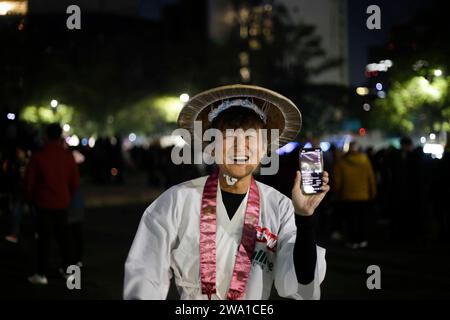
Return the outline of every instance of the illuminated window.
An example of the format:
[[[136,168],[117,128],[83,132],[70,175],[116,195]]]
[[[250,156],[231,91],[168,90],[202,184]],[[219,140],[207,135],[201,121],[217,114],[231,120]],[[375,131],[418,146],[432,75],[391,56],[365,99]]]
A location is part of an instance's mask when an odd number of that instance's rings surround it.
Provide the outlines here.
[[[249,63],[249,56],[247,52],[241,52],[239,55],[240,62],[241,66],[247,66]]]
[[[241,78],[243,81],[244,82],[249,82],[250,80],[250,72],[249,68],[245,67],[244,67],[240,69],[240,72]]]
[[[249,16],[249,10],[246,8],[242,8],[239,13],[240,18],[241,22],[246,22],[248,20]]]
[[[251,39],[253,40],[250,40],[249,45],[252,50],[256,50],[260,49],[261,46],[260,45],[259,41],[255,39]]]
[[[248,27],[245,25],[241,25],[240,30],[240,37],[244,39],[248,37]]]
[[[252,37],[254,37],[258,35],[259,34],[259,30],[258,25],[254,24],[255,25],[250,28],[250,32],[249,32]]]
[[[23,15],[27,14],[28,8],[28,1],[26,0],[19,0],[15,1],[0,1],[0,15]]]

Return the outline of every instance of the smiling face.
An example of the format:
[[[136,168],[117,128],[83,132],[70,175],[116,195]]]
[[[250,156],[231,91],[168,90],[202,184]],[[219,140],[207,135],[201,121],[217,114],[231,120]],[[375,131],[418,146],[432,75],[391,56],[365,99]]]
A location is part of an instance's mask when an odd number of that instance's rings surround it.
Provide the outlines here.
[[[232,107],[221,114],[213,121],[212,126],[222,132],[222,140],[218,147],[222,149],[222,153],[218,160],[218,165],[221,172],[230,176],[240,179],[253,173],[258,167],[265,153],[267,145],[263,133],[264,123],[254,111],[239,107]]]

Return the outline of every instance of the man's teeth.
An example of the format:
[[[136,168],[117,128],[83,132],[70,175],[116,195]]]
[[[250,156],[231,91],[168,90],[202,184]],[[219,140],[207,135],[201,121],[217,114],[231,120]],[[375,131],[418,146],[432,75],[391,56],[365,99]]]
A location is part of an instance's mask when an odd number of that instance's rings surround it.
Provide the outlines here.
[[[236,156],[238,157],[233,157],[233,160],[236,161],[248,161],[249,159],[249,157],[247,156]]]

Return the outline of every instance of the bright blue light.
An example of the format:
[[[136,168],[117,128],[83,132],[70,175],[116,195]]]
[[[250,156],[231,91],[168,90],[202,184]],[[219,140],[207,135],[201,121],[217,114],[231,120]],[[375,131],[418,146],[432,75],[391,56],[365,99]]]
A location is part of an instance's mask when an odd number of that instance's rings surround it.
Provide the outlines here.
[[[381,91],[383,89],[383,85],[381,83],[377,83],[376,85],[376,89],[379,91]]]
[[[383,91],[379,91],[377,95],[378,95],[379,98],[384,99],[386,97],[386,93]]]
[[[320,145],[320,149],[321,147],[322,151],[327,152],[330,148],[330,143],[328,142],[321,142]]]
[[[87,138],[83,138],[81,142],[81,143],[83,146],[87,146],[88,144],[88,139]]]
[[[134,142],[135,141],[137,137],[135,133],[130,133],[128,137],[128,138],[130,142]]]
[[[281,156],[282,155],[288,154],[292,152],[294,150],[299,146],[299,143],[295,142],[289,142],[284,146],[275,151],[277,152],[276,153]]]
[[[307,142],[304,146],[303,148],[312,148],[312,144],[309,142]]]

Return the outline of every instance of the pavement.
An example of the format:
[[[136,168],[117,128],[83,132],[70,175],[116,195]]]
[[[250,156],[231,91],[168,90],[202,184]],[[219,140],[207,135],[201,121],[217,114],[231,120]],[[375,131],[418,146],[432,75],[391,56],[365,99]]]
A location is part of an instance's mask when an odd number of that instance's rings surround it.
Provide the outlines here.
[[[18,245],[0,240],[0,268],[1,282],[0,299],[57,299],[61,300],[94,299],[122,299],[124,263],[135,234],[140,218],[145,209],[162,190],[148,188],[141,176],[128,178],[124,185],[100,186],[84,184],[82,189],[86,202],[84,230],[85,251],[81,273],[81,290],[69,290],[58,272],[58,254],[56,246],[53,247],[49,284],[45,286],[34,286],[28,283],[26,278],[33,273],[35,264],[35,241],[32,220],[28,213],[23,216],[22,233]],[[322,286],[322,299],[354,299],[358,300],[403,299],[450,299],[450,246],[431,241],[420,243],[415,241],[401,244],[392,244],[385,236],[385,226],[374,223],[372,230],[368,248],[355,250],[348,249],[338,242],[326,241],[322,244],[327,250],[327,274]],[[366,269],[372,265],[379,266],[381,273],[381,289],[369,290],[366,283],[369,276]],[[0,233],[6,235],[6,215],[1,215],[0,220]],[[173,285],[167,298],[177,299],[178,295]],[[279,299],[274,289],[272,299]]]

